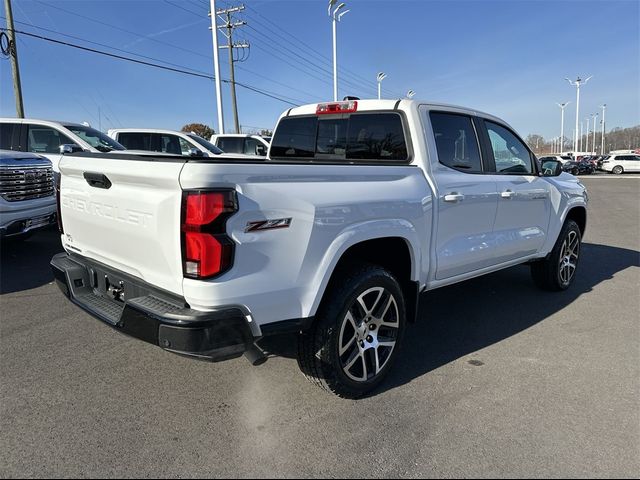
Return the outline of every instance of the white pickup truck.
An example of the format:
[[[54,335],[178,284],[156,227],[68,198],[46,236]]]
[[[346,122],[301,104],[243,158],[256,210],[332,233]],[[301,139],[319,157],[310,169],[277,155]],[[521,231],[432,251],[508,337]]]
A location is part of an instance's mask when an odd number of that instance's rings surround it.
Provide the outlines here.
[[[270,335],[297,332],[300,368],[312,382],[341,396],[355,398],[372,390],[384,379],[399,351],[406,325],[419,319],[419,296],[423,292],[522,263],[530,263],[535,283],[546,290],[566,290],[575,276],[586,219],[587,193],[577,178],[562,172],[559,161],[539,163],[526,145],[506,123],[494,116],[463,108],[404,99],[334,102],[293,108],[281,115],[266,161],[89,153],[65,155],[59,166],[62,173],[60,196],[62,240],[66,252],[52,258],[52,270],[63,292],[77,305],[123,332],[179,354],[217,361],[242,355],[258,361],[260,338]]]

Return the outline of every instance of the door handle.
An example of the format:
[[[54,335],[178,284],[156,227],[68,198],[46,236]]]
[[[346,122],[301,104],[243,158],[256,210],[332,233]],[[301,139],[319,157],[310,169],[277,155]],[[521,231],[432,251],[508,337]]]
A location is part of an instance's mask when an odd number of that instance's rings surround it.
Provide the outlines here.
[[[454,203],[461,201],[464,199],[464,195],[457,192],[452,192],[448,194],[446,194],[443,198],[445,202],[449,202]]]
[[[516,193],[510,190],[505,190],[507,191],[503,191],[500,196],[505,199],[510,199],[516,196]]]
[[[83,176],[87,183],[92,187],[104,189],[109,189],[112,185],[111,181],[104,174],[98,173],[88,172],[84,172]]]

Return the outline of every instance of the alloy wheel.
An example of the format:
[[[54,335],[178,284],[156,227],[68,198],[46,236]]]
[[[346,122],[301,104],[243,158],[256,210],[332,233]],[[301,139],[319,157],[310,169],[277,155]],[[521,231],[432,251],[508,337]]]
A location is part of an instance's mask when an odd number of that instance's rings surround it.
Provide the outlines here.
[[[391,357],[397,341],[400,327],[398,304],[393,294],[383,287],[373,287],[360,294],[349,307],[341,325],[338,341],[338,353],[342,370],[349,379],[358,382],[365,382],[373,379],[384,369]]]
[[[559,263],[559,272],[560,280],[564,286],[569,284],[574,276],[578,260],[580,248],[580,239],[576,231],[570,231],[562,245]]]

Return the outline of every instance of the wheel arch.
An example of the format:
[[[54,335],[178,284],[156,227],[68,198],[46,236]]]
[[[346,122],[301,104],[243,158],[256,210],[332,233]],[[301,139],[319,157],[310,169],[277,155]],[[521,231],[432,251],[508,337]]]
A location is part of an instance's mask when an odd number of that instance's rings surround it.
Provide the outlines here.
[[[575,221],[580,229],[581,237],[585,237],[584,236],[586,230],[587,220],[587,216],[586,207],[582,206],[575,206],[568,210],[564,222],[571,220]]]
[[[396,277],[403,291],[408,321],[413,322],[417,314],[417,306],[420,284],[421,255],[417,235],[414,229],[398,229],[396,224],[394,229],[384,229],[373,235],[363,236],[351,233],[346,235],[348,240],[339,236],[325,255],[325,268],[319,267],[318,276],[322,277],[315,284],[321,286],[315,290],[311,304],[310,311],[311,316],[315,315],[322,301],[333,284],[338,281],[345,268],[355,263],[369,263],[378,265],[388,270]]]

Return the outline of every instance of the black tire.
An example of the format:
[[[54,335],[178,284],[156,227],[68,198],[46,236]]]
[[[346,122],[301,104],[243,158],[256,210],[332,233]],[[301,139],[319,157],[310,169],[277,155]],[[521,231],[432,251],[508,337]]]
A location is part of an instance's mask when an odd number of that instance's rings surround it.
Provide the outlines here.
[[[381,267],[369,264],[364,264],[344,270],[326,292],[313,325],[309,330],[300,334],[298,345],[298,365],[309,381],[323,389],[344,398],[358,398],[374,390],[389,373],[400,346],[406,323],[406,313],[402,291],[395,277]],[[383,345],[393,340],[394,346]],[[365,312],[370,306],[370,314]]]
[[[581,245],[581,233],[577,223],[572,220],[567,220],[564,225],[556,242],[552,251],[545,259],[537,261],[531,264],[531,274],[536,285],[543,290],[552,291],[559,291],[566,290],[570,286],[574,279],[580,257]],[[571,246],[575,243],[575,257],[571,252]],[[569,244],[569,250],[565,249]],[[571,268],[571,260],[574,260]],[[570,275],[566,274],[570,271]]]
[[[612,173],[618,175],[622,174],[624,171],[623,167],[619,165],[617,165],[612,169]]]

